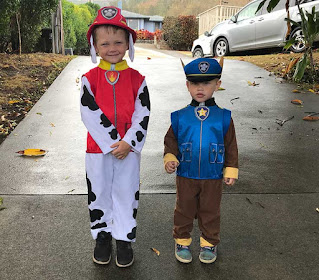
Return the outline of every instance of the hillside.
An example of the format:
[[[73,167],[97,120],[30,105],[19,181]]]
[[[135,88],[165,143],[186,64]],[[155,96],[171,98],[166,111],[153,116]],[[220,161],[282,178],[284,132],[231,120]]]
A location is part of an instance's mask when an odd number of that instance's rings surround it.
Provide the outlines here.
[[[247,4],[250,0],[212,0],[208,1],[202,0],[122,0],[122,8],[129,11],[145,15],[153,15],[168,16],[189,15],[193,15],[197,16],[198,14],[207,10],[221,3],[228,3],[228,5],[241,6]],[[110,5],[116,6],[119,1],[115,0],[94,0],[94,4],[95,3],[101,6]],[[68,0],[71,2],[78,4],[82,4],[88,1],[86,0]]]

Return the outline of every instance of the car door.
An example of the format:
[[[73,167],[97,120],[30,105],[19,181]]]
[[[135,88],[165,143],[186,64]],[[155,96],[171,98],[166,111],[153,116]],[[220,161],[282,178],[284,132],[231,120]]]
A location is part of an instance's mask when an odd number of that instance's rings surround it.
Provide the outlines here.
[[[262,9],[261,15],[256,21],[256,48],[273,47],[282,45],[285,40],[286,35],[287,31],[287,23],[284,19],[287,17],[287,13],[285,7],[286,0],[280,0],[276,7],[269,13],[267,10],[268,5],[270,0],[267,0],[264,5]]]
[[[231,51],[236,51],[240,50],[253,49],[255,48],[255,33],[256,15],[256,11],[259,5],[262,0],[258,0],[251,3],[246,6],[236,14],[235,18],[235,22],[229,23],[233,26],[229,26],[228,35],[228,39]],[[259,11],[257,15],[261,12]]]

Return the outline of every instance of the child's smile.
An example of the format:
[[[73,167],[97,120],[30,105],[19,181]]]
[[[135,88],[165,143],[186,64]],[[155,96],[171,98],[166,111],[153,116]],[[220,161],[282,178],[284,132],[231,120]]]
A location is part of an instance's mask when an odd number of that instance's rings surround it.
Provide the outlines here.
[[[115,64],[121,61],[125,55],[126,51],[128,48],[128,43],[126,38],[126,34],[124,30],[118,30],[115,32],[109,29],[105,28],[97,28],[95,32],[96,32],[96,38],[95,49],[102,59],[112,64]]]

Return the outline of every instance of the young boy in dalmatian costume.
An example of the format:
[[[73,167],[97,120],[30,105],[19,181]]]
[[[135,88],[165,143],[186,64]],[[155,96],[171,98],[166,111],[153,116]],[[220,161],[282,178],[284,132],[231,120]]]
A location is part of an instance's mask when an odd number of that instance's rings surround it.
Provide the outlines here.
[[[88,193],[88,200],[91,223],[91,233],[96,242],[93,258],[94,262],[100,264],[108,264],[111,259],[111,252],[112,236],[116,241],[117,251],[116,262],[117,266],[122,267],[130,266],[134,260],[131,244],[136,239],[136,218],[139,196],[139,179],[141,151],[145,141],[150,111],[150,104],[148,90],[144,76],[135,70],[128,67],[127,63],[123,58],[128,49],[132,62],[134,58],[134,43],[136,39],[136,32],[128,27],[120,9],[113,7],[104,7],[99,10],[96,18],[87,33],[87,38],[91,47],[91,61],[96,64],[96,52],[101,58],[99,65],[83,75],[81,90],[81,114],[82,120],[88,130],[86,158],[86,166]]]
[[[185,108],[171,113],[171,125],[164,139],[165,148],[164,155],[165,170],[169,173],[173,173],[177,169],[176,183],[177,187],[177,196],[174,214],[174,227],[173,234],[175,241],[175,256],[181,263],[188,263],[192,261],[190,246],[192,241],[190,233],[193,227],[193,221],[197,216],[200,231],[201,229],[199,260],[204,263],[213,263],[217,257],[217,245],[220,241],[220,207],[222,192],[222,180],[228,185],[233,185],[238,176],[238,153],[234,126],[230,111],[217,106],[212,94],[219,88],[221,83],[220,79],[222,70],[222,59],[219,64],[215,59],[200,58],[191,62],[184,67],[187,80],[186,84],[192,98],[191,103]]]

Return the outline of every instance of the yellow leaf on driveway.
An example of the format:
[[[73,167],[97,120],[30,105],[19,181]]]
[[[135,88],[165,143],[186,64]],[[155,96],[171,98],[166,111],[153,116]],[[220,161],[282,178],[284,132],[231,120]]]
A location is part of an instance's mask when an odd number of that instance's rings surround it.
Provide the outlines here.
[[[42,149],[24,149],[26,150],[22,150],[17,152],[16,153],[26,156],[42,156],[46,154],[48,152]]]

